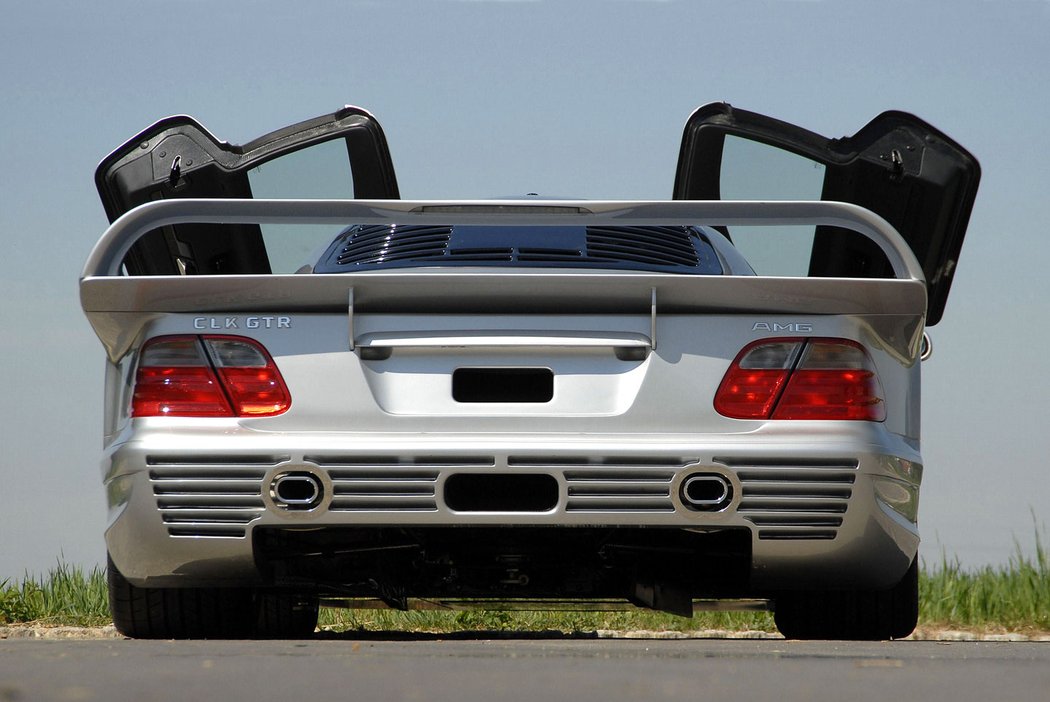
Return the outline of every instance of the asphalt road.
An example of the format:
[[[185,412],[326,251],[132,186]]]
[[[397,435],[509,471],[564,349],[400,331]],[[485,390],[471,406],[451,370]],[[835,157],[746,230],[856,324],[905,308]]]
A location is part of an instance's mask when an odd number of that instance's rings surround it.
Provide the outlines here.
[[[845,643],[727,640],[594,640],[561,637],[482,640],[391,637],[342,637],[298,642],[64,640],[0,640],[0,702],[49,700],[224,701],[288,700],[294,702],[416,700],[456,702],[571,699],[575,702],[622,700],[762,700],[785,702],[817,700],[855,701],[918,700],[922,702],[978,700],[1050,701],[1050,643],[940,642]]]

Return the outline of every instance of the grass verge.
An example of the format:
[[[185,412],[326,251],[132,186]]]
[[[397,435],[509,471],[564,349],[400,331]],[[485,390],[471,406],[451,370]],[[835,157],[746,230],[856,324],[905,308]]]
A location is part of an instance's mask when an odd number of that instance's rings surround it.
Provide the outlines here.
[[[1013,557],[1003,566],[989,566],[969,571],[962,569],[957,559],[949,560],[945,555],[937,568],[924,567],[920,579],[920,626],[935,624],[950,628],[957,628],[1019,632],[1050,631],[1050,555],[1037,531],[1036,536],[1036,552],[1034,560],[1026,557],[1018,546]]]
[[[957,561],[945,557],[932,568],[925,563],[920,574],[920,605],[919,626],[927,629],[948,628],[1000,632],[1050,632],[1050,554],[1037,534],[1035,559],[1025,556],[1019,547],[1007,564],[965,571]],[[338,630],[439,632],[484,630],[499,631],[546,631],[585,632],[605,629],[624,631],[637,630],[696,631],[711,629],[775,631],[772,616],[769,612],[701,612],[690,619],[644,610],[621,612],[396,611],[325,609],[321,611],[320,626]],[[104,571],[99,567],[87,572],[78,567],[60,563],[44,577],[0,582],[0,624],[30,622],[42,625],[97,626],[110,622]]]
[[[698,612],[690,619],[647,610],[612,612],[541,611],[493,611],[469,610],[454,612],[429,610],[404,612],[383,610],[322,609],[319,625],[337,631],[402,631],[446,633],[460,631],[558,631],[572,633],[604,630],[625,631],[698,631],[714,629],[740,631],[748,630],[775,631],[772,614],[768,612]]]
[[[60,563],[43,578],[26,577],[19,583],[0,582],[0,624],[9,623],[33,622],[45,625],[86,626],[100,626],[110,622],[105,574],[101,568],[96,567],[88,573],[76,566]]]

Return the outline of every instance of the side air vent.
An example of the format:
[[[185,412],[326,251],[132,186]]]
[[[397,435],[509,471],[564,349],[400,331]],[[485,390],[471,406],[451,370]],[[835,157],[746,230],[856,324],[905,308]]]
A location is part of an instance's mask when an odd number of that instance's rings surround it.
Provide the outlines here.
[[[759,527],[758,535],[760,540],[820,540],[835,539],[847,511],[856,477],[858,463],[853,459],[804,461],[788,460],[736,460],[716,459],[734,468],[741,484],[742,498],[736,512]]]
[[[248,524],[260,517],[265,508],[262,496],[262,484],[266,469],[201,464],[178,466],[169,464],[149,470],[150,482],[162,520],[171,536],[202,537],[225,537],[244,538]]]

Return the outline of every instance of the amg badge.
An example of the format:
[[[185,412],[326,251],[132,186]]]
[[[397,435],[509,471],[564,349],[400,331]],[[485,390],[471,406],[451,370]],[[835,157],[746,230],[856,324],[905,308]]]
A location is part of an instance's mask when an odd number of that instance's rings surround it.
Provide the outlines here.
[[[752,331],[781,332],[811,333],[813,328],[811,323],[780,323],[776,322],[772,323],[760,322],[753,323]]]

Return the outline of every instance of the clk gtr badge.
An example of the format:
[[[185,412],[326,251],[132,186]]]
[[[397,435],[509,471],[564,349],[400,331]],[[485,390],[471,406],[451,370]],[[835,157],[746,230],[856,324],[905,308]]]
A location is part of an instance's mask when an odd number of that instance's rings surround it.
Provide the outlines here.
[[[291,318],[287,316],[256,316],[234,317],[194,317],[193,322],[194,330],[219,330],[242,329],[291,329]]]

